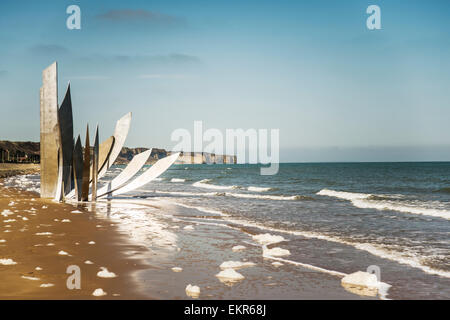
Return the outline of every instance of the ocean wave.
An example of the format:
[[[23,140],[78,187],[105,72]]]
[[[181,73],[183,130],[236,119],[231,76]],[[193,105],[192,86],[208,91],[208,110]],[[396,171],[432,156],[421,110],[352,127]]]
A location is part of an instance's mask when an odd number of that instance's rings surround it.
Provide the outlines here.
[[[225,196],[237,197],[237,198],[258,199],[274,200],[289,201],[310,200],[314,200],[314,198],[306,196],[296,195],[291,196],[275,195],[260,195],[254,194],[234,193],[224,193]]]
[[[414,252],[391,247],[387,245],[371,244],[373,243],[351,241],[339,237],[316,232],[295,230],[288,230],[266,226],[256,222],[247,220],[242,218],[232,217],[223,212],[203,207],[198,207],[183,205],[184,206],[206,212],[210,211],[214,211],[214,213],[223,215],[222,220],[235,225],[256,228],[261,230],[292,235],[312,239],[316,239],[350,246],[369,253],[375,256],[415,268],[423,271],[428,274],[437,275],[446,278],[450,278],[450,271],[440,269],[423,263],[423,256]],[[202,223],[230,228],[242,231],[242,229],[229,225],[217,223]],[[144,204],[147,200],[140,200],[140,204]],[[181,203],[175,202],[171,202],[177,206]],[[149,204],[154,205],[150,201]]]
[[[198,210],[198,211],[207,213],[220,216],[228,216],[224,212],[208,208],[205,207],[188,205],[183,203],[177,202],[175,202],[176,205],[187,208],[192,209]]]
[[[178,182],[176,183],[181,182],[185,182],[186,180],[187,179],[177,178],[173,178],[169,181],[174,182]]]
[[[398,250],[386,245],[382,245],[362,242],[351,241],[338,237],[316,232],[293,230],[288,230],[266,226],[256,222],[240,218],[232,217],[222,212],[223,216],[223,220],[233,224],[248,227],[256,228],[261,230],[303,237],[305,238],[321,240],[350,246],[356,249],[367,252],[375,256],[415,268],[423,271],[428,274],[436,275],[447,278],[450,278],[450,272],[445,270],[430,266],[424,263],[421,255],[408,250]],[[305,264],[290,261],[288,262],[300,265],[304,267],[309,267]],[[200,211],[209,210],[206,208],[201,207]],[[219,225],[226,227],[220,224],[216,224]]]
[[[242,193],[222,192],[207,192],[203,193],[197,192],[173,191],[169,191],[155,190],[154,192],[158,194],[166,194],[176,196],[183,196],[204,197],[221,196],[226,197],[230,197],[252,199],[262,199],[269,200],[288,201],[311,200],[315,200],[314,198],[306,196],[298,195],[289,196],[277,195],[269,195],[247,194]]]
[[[273,188],[267,187],[262,187],[250,186],[246,189],[249,191],[254,192],[265,192],[273,190]]]
[[[329,196],[351,201],[355,207],[367,209],[388,210],[419,215],[422,215],[441,218],[450,220],[450,211],[427,206],[425,205],[439,205],[439,202],[429,202],[409,201],[409,202],[397,200],[401,197],[398,195],[376,195],[372,194],[356,193],[337,191],[326,189],[318,191],[317,195]]]
[[[369,253],[376,256],[415,268],[419,269],[429,274],[441,276],[446,278],[450,278],[450,272],[436,268],[431,267],[422,263],[420,256],[410,253],[408,257],[404,251],[398,251],[388,246],[358,242],[354,242],[342,239],[336,236],[332,236],[316,232],[292,230],[286,230],[262,225],[258,223],[250,221],[227,217],[225,220],[238,225],[257,228],[263,230],[287,234],[337,243],[344,244]]]
[[[208,189],[219,190],[227,190],[236,189],[239,187],[232,185],[234,186],[225,186],[210,184],[211,179],[203,179],[203,180],[193,183],[194,188],[195,187]]]

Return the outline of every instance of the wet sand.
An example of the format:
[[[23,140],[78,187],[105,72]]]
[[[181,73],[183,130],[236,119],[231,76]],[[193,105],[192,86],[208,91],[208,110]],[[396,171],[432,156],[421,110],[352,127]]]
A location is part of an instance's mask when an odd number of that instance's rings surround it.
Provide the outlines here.
[[[38,173],[40,169],[40,165],[38,164],[26,163],[23,164],[19,163],[0,163],[0,178],[4,178],[16,175],[25,174],[29,174]]]
[[[96,218],[94,213],[88,211],[86,207],[77,208],[70,204],[56,203],[41,198],[35,193],[0,186],[0,260],[0,299],[132,299],[151,298],[137,291],[133,275],[135,271],[146,267],[142,261],[132,257],[137,253],[145,251],[144,247],[131,244],[127,239],[116,230],[116,226],[109,220]],[[66,283],[70,275],[65,272],[70,265],[79,266],[81,273],[81,289],[68,290]],[[101,278],[96,275],[105,266],[108,271],[117,274],[116,278]],[[93,296],[93,291],[100,287],[107,295],[100,297]],[[94,264],[86,264],[87,259]],[[61,255],[64,251],[68,255]],[[15,264],[10,264],[12,259]]]

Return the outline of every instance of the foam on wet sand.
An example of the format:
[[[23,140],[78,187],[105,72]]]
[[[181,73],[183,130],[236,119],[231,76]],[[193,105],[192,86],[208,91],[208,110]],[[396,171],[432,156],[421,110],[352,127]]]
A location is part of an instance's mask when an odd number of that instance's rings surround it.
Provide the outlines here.
[[[188,284],[185,290],[187,296],[194,298],[198,298],[200,295],[200,289],[199,287],[194,285]]]
[[[97,274],[98,277],[105,278],[114,278],[118,276],[113,272],[107,271],[109,270],[105,267],[100,267],[101,271],[100,270]]]
[[[221,281],[225,283],[232,283],[240,281],[246,278],[244,276],[233,269],[231,268],[227,268],[216,274],[216,277]]]
[[[19,192],[16,188],[0,186],[0,222],[3,226],[0,231],[0,278],[2,282],[0,298],[37,299],[89,299],[96,288],[101,288],[105,291],[119,293],[121,298],[130,299],[148,297],[143,292],[139,292],[132,273],[144,267],[142,259],[125,254],[130,250],[138,254],[146,249],[129,241],[119,233],[116,226],[111,226],[98,218],[94,208],[76,209],[72,205],[39,198],[36,193],[25,191]],[[69,265],[77,265],[81,267],[84,280],[81,290],[67,290],[66,281],[70,274],[64,274]],[[121,277],[103,278],[97,277],[98,269],[87,264],[79,265],[84,261],[89,259],[110,268]],[[94,226],[102,224],[101,231]],[[71,211],[83,212],[86,214],[76,214]],[[14,199],[14,204],[10,207],[11,199]],[[4,228],[9,223],[10,227]]]

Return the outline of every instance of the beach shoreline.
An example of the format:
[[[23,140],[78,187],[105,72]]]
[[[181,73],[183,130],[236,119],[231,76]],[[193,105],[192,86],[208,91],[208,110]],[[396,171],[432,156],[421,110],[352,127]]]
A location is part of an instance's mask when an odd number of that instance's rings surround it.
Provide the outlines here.
[[[39,173],[40,169],[40,165],[39,164],[29,163],[0,163],[0,179],[24,174],[32,174]]]
[[[0,258],[17,264],[0,265],[0,276],[4,279],[0,291],[0,299],[193,299],[184,290],[190,284],[201,287],[200,299],[377,299],[348,292],[341,285],[339,277],[264,257],[264,249],[251,238],[263,232],[257,228],[243,226],[223,219],[214,212],[203,211],[187,206],[182,206],[156,198],[127,197],[110,200],[100,200],[95,203],[57,203],[47,199],[41,199],[38,194],[24,189],[37,190],[21,180],[26,176],[15,176],[8,181],[0,180]],[[236,260],[249,266],[236,270],[246,278],[232,283],[223,281],[216,276],[222,269],[220,264]],[[69,290],[66,283],[71,274],[66,273],[68,266],[78,266],[81,271],[81,289]],[[114,278],[102,278],[96,275],[104,268],[118,276]],[[108,294],[99,297],[93,296],[94,290],[101,289]],[[236,245],[245,246],[245,250],[233,250]],[[18,180],[20,188],[15,186],[13,180]],[[272,246],[286,246],[284,242]],[[85,264],[90,260],[94,264]]]
[[[0,233],[0,274],[2,281],[0,292],[0,299],[144,299],[151,298],[138,291],[133,272],[146,267],[145,262],[135,257],[144,251],[145,247],[133,244],[122,234],[118,233],[116,225],[107,219],[101,219],[95,216],[95,208],[84,205],[76,207],[66,203],[56,203],[47,199],[41,199],[38,194],[9,187],[0,186],[0,219],[2,223]],[[69,266],[79,266],[81,289],[69,289],[67,285],[68,278],[73,275],[73,271],[67,273]],[[117,275],[112,278],[102,278],[98,274],[103,268],[107,268],[106,276]],[[95,289],[101,289],[107,295],[93,296]]]

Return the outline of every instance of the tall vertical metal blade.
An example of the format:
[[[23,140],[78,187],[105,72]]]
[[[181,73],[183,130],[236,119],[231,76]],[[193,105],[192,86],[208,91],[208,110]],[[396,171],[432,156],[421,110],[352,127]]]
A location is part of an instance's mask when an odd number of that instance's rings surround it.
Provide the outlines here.
[[[87,201],[88,199],[89,192],[90,170],[90,152],[89,131],[89,125],[87,125],[86,136],[84,151],[83,168],[83,175],[82,186],[81,201]]]
[[[77,200],[77,201],[81,201],[82,186],[83,174],[83,152],[81,142],[79,134],[73,151],[73,173],[75,185],[75,196]]]
[[[63,165],[62,170],[64,189],[64,195],[68,194],[71,190],[71,172],[73,148],[74,148],[73,141],[73,122],[72,107],[70,89],[70,84],[69,82],[65,97],[58,111],[61,138],[62,158]]]
[[[58,106],[57,99],[58,95],[57,74],[57,63],[55,62],[45,69],[42,74],[43,85],[40,91],[40,163],[41,168],[40,172],[41,186],[41,197],[46,198],[52,198],[55,196],[58,176],[58,148],[53,129],[58,123]]]
[[[97,192],[98,176],[99,156],[99,139],[98,130],[98,126],[97,124],[94,142],[92,167],[92,202],[93,200],[94,202],[97,197]]]

